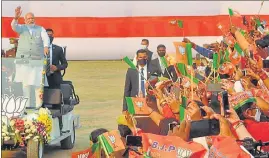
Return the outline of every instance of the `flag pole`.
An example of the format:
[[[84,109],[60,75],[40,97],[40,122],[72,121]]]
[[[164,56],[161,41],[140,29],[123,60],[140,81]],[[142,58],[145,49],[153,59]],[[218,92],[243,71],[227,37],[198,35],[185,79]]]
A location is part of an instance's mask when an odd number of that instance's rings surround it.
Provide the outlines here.
[[[168,70],[167,69],[166,67],[165,69],[168,74],[171,81],[173,82],[172,78]]]
[[[165,70],[168,74],[169,77],[172,82],[173,82],[172,78],[166,66],[168,66],[167,59],[164,57],[166,56],[160,58],[161,63],[160,63],[163,67],[164,65]],[[164,61],[162,60],[163,58],[166,62],[166,64],[167,65],[165,65]]]
[[[110,157],[108,153],[106,147],[105,149],[105,145],[103,141],[102,137],[99,136],[99,140],[103,147],[104,147],[104,151],[107,158],[109,158]]]
[[[230,24],[232,27],[232,20],[230,15],[229,16]]]
[[[131,116],[132,122],[134,126],[136,134],[138,134],[138,131],[134,122],[134,120],[133,116]]]
[[[193,86],[193,69],[191,67],[191,87],[192,99],[192,101],[194,97]]]
[[[258,17],[263,6],[264,1],[262,1],[260,8],[258,12]]]

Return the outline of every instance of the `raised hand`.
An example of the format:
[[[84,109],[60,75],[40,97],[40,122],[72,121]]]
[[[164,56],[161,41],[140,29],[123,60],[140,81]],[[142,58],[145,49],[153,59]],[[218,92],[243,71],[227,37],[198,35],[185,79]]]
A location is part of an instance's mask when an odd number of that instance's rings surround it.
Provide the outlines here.
[[[255,79],[259,80],[260,79],[258,75],[251,70],[253,69],[247,68],[246,70],[247,74],[245,75],[250,76]]]
[[[192,42],[187,38],[183,38],[183,42],[188,43]]]
[[[215,115],[212,115],[210,119],[215,119],[219,120],[220,124],[220,133],[219,135],[221,136],[234,137],[232,131],[231,132],[229,121],[225,119],[225,118],[218,114],[213,114]]]
[[[191,125],[190,121],[188,121],[184,120],[180,125],[181,126],[177,126],[173,128],[173,131],[169,131],[168,135],[171,136],[177,136],[181,138],[186,141],[190,140],[189,139]]]
[[[15,10],[15,18],[16,20],[19,19],[22,13],[21,7],[19,5]]]
[[[206,112],[206,116],[203,117],[204,119],[208,119],[213,115],[215,114],[214,110],[210,107],[206,106],[202,106],[204,107],[200,107]]]

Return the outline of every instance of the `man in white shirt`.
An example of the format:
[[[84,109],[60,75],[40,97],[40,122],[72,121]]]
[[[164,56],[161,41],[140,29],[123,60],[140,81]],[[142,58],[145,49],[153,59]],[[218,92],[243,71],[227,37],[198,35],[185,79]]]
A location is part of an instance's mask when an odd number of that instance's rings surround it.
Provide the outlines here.
[[[149,62],[154,58],[155,58],[158,56],[156,55],[151,51],[148,49],[149,45],[149,40],[147,39],[142,39],[141,44],[141,49],[145,49],[147,51],[148,61]],[[137,65],[137,62],[136,57],[137,57],[135,53],[135,55],[133,61],[134,65]]]
[[[50,52],[49,56],[50,62],[49,60],[50,66],[50,75],[47,76],[48,80],[49,88],[54,89],[60,89],[60,86],[62,82],[62,79],[61,70],[65,70],[68,66],[68,64],[65,55],[63,51],[64,49],[61,47],[52,43],[54,39],[54,32],[52,29],[48,28],[49,29],[46,29],[48,35],[50,39]]]

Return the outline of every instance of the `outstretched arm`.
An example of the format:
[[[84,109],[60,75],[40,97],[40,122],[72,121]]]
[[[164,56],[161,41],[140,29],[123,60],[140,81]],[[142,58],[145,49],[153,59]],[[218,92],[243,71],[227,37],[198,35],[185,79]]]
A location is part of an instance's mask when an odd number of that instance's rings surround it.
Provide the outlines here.
[[[12,30],[20,34],[22,31],[22,26],[18,24],[18,20],[20,17],[22,13],[21,8],[19,5],[15,10],[15,16],[11,23],[11,26]]]

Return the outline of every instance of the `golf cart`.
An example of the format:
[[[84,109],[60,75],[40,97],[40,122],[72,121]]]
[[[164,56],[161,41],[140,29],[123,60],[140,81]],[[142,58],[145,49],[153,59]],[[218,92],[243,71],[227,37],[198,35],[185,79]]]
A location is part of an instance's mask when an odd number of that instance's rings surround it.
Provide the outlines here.
[[[72,149],[75,143],[75,130],[80,127],[79,116],[74,114],[74,107],[79,104],[79,99],[75,92],[74,88],[71,81],[66,81],[61,84],[61,89],[49,89],[45,87],[46,83],[45,77],[48,60],[34,60],[26,58],[2,58],[2,105],[1,103],[2,109],[2,138],[1,148],[2,152],[15,151],[19,150],[24,151],[26,150],[27,158],[42,158],[43,156],[45,145],[51,145],[61,143],[62,149]]]

